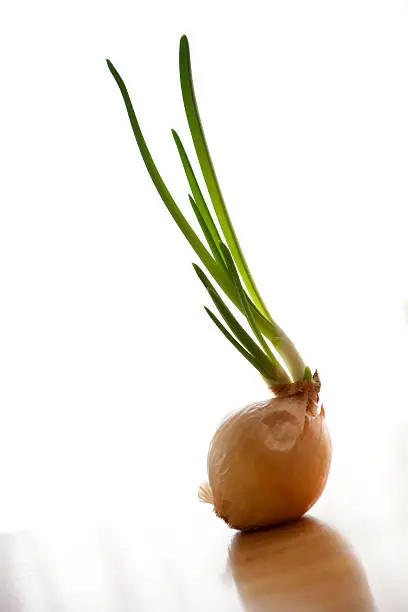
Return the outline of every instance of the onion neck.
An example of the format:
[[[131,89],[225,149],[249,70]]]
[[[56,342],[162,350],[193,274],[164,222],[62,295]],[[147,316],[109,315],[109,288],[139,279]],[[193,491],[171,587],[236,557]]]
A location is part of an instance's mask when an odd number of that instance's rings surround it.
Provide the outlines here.
[[[307,405],[307,412],[314,416],[318,414],[319,393],[321,386],[321,382],[317,371],[315,371],[311,381],[305,380],[301,380],[290,383],[279,384],[269,381],[268,386],[276,398],[280,398],[293,396],[307,393],[308,398]]]

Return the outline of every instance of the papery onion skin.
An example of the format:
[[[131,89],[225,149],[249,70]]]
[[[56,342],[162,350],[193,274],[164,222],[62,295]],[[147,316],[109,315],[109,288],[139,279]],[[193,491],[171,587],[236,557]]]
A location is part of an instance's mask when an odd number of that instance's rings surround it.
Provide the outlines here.
[[[310,509],[320,496],[326,484],[331,460],[331,443],[326,423],[324,410],[317,412],[316,393],[311,392],[312,384],[301,381],[302,390],[296,391],[292,384],[287,395],[251,405],[231,415],[221,424],[211,443],[208,456],[209,487],[201,488],[200,496],[203,501],[212,501],[216,514],[234,529],[245,530],[285,523],[299,518]]]

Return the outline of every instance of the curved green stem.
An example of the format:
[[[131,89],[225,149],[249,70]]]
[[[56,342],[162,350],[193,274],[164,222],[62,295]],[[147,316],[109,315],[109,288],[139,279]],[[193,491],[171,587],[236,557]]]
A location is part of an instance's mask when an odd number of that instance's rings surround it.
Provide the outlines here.
[[[237,237],[222,194],[209,151],[201,121],[195,94],[192,73],[189,45],[187,37],[183,36],[180,41],[179,59],[180,79],[185,110],[196,152],[212,203],[229,249],[250,296],[260,312],[276,331],[278,338],[271,338],[269,334],[266,334],[284,360],[293,378],[302,380],[304,374],[305,364],[292,341],[287,336],[274,322],[263,300],[252,276]]]
[[[209,252],[194,231],[180,210],[163,180],[153,160],[141,130],[126,87],[121,77],[111,62],[107,60],[108,66],[121,92],[135,138],[149,174],[161,198],[178,226],[199,258],[217,283],[231,301],[247,318],[252,326],[270,341],[284,362],[293,380],[302,380],[305,374],[305,364],[293,343],[271,317],[257,289],[242,252],[226,208],[218,183],[209,153],[197,108],[191,74],[190,58],[187,39],[183,37],[180,44],[180,72],[185,108],[198,158],[207,187],[222,230],[236,265],[250,296],[245,301],[237,290],[238,285],[231,277],[223,260],[216,251],[219,247],[218,239],[219,235],[210,213],[205,203],[184,150],[178,137],[174,134],[189,182],[197,201],[192,201],[193,208],[213,253]],[[280,378],[289,378],[283,371],[278,373]]]
[[[193,83],[189,47],[187,36],[182,36],[180,43],[179,62],[181,86],[185,110],[196,152],[212,203],[229,248],[239,271],[242,276],[249,293],[255,304],[266,317],[270,318],[267,308],[257,288],[246,261],[226,207],[208,148],[197,105]]]

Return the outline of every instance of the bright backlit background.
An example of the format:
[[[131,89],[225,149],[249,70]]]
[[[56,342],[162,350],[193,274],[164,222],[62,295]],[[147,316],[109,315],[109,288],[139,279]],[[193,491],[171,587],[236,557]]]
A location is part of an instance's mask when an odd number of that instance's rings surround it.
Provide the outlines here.
[[[212,156],[234,224],[261,292],[273,315],[294,340],[312,368],[318,367],[323,383],[322,393],[334,444],[333,477],[317,511],[330,517],[335,509],[346,530],[350,506],[364,526],[402,503],[399,480],[408,470],[406,455],[408,344],[404,306],[408,293],[407,209],[408,205],[408,6],[405,0],[202,2],[97,2],[93,1],[51,2],[9,2],[0,26],[1,63],[0,354],[0,530],[18,529],[34,523],[87,516],[103,521],[120,512],[152,525],[166,513],[167,520],[196,521],[195,510],[182,511],[205,475],[207,446],[216,426],[228,411],[267,395],[259,376],[212,326],[201,307],[208,300],[190,265],[195,258],[154,190],[134,142],[122,100],[104,61],[109,57],[125,79],[153,155],[177,202],[189,215],[186,184],[169,129],[177,128],[193,157],[178,81],[178,41],[183,32],[189,36],[197,97]],[[379,486],[383,492],[374,519],[367,512]]]

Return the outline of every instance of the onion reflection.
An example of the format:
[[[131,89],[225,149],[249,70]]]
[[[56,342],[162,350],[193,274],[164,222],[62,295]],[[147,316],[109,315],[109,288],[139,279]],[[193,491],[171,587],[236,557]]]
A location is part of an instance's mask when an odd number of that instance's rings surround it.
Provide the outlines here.
[[[238,592],[246,610],[256,612],[275,610],[282,612],[373,612],[375,607],[363,568],[343,537],[333,529],[315,519],[308,517],[280,528],[237,534],[233,540],[230,551],[230,564]]]

